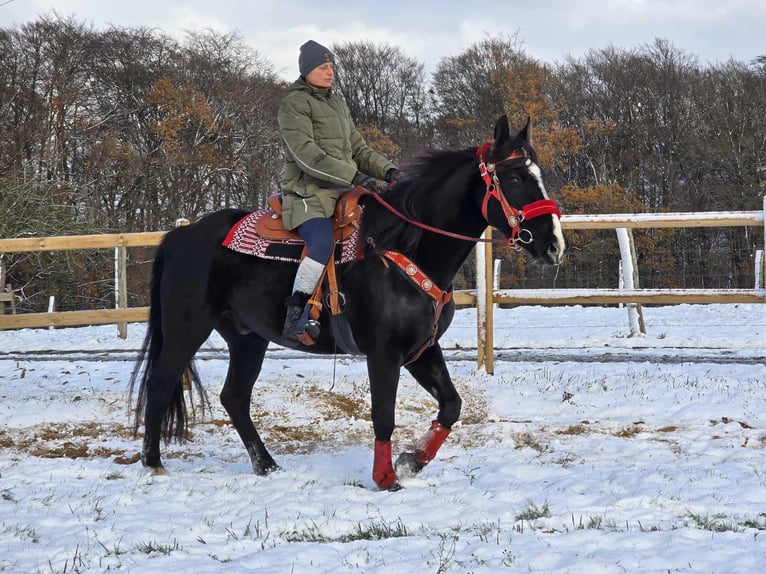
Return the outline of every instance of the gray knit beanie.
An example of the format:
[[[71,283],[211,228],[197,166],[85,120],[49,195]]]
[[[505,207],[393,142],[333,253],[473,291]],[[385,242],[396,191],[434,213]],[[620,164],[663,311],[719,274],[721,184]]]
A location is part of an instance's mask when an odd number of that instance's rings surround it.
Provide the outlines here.
[[[300,75],[304,77],[308,74],[315,68],[327,62],[335,63],[335,55],[328,49],[311,39],[301,46],[299,58],[299,69]]]

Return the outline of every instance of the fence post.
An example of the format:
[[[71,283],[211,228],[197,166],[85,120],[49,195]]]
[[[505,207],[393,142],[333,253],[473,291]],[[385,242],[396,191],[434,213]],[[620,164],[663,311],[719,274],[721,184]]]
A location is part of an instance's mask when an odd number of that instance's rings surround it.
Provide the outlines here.
[[[0,254],[0,315],[4,315],[5,311],[6,302],[10,304],[13,315],[16,313],[14,295],[10,284],[7,280],[6,271],[5,254]]]
[[[762,254],[762,259],[760,269],[761,285],[766,287],[766,220],[766,195],[764,195],[762,209],[763,222],[764,242]]]
[[[617,228],[616,231],[620,249],[621,261],[622,284],[626,290],[633,290],[637,288],[638,282],[638,274],[637,257],[631,231],[626,228]],[[630,336],[635,336],[639,334],[645,334],[646,330],[641,305],[637,303],[628,303],[627,307],[628,311],[630,330]]]
[[[49,314],[54,312],[55,310],[55,298],[54,294],[49,296],[48,308],[48,312]],[[51,323],[48,328],[50,329],[48,330],[54,330],[54,327]]]
[[[497,292],[500,288],[500,284],[501,270],[502,260],[498,258],[494,260],[493,277],[493,290]],[[499,303],[494,303],[495,308],[499,308]]]
[[[475,251],[477,276],[476,281],[477,338],[477,358],[478,368],[490,374],[494,372],[493,341],[493,303],[492,280],[492,245],[488,242],[478,242]],[[491,239],[492,231],[488,227],[483,236],[486,239]]]
[[[127,272],[126,268],[127,264],[126,250],[126,246],[117,246],[115,250],[115,309],[127,308],[128,304],[127,289]],[[118,323],[118,336],[122,339],[127,339],[127,322]]]

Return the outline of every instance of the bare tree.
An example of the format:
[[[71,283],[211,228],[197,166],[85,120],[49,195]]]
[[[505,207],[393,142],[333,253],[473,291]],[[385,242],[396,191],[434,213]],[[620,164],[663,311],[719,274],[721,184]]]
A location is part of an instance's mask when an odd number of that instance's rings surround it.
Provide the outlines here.
[[[401,49],[387,44],[374,44],[370,42],[350,42],[333,46],[338,71],[337,80],[338,89],[344,98],[356,123],[361,126],[373,126],[402,147],[405,155],[411,156],[422,143],[422,136],[428,134],[429,116],[423,64],[405,55]]]

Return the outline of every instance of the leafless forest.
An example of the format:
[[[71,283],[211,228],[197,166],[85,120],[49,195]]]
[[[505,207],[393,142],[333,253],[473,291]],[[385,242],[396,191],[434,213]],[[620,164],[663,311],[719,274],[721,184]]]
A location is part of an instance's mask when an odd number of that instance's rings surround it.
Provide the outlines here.
[[[193,220],[222,207],[260,208],[278,187],[282,162],[275,111],[285,85],[254,46],[248,45],[236,34],[190,33],[181,41],[153,28],[94,29],[73,19],[45,17],[0,33],[0,238],[165,230],[180,216]],[[766,54],[749,62],[701,63],[696,56],[662,39],[627,50],[595,45],[585,57],[543,63],[529,56],[515,36],[490,36],[461,53],[446,55],[431,73],[412,55],[395,46],[360,42],[335,44],[339,86],[358,127],[372,145],[404,166],[428,149],[474,147],[490,138],[495,118],[506,112],[518,128],[531,116],[534,138],[551,192],[565,213],[761,210],[766,182]],[[763,245],[763,231],[754,227],[636,231],[641,287],[752,287],[755,250]],[[5,255],[9,279],[17,293],[19,312],[44,310],[49,295],[56,295],[60,311],[113,306],[112,252],[104,251]],[[616,287],[619,252],[613,231],[569,233],[573,246],[565,264],[556,270],[537,268],[511,253],[503,270],[502,287]],[[130,305],[145,304],[150,250],[130,249]],[[457,288],[470,286],[473,271],[467,266]]]

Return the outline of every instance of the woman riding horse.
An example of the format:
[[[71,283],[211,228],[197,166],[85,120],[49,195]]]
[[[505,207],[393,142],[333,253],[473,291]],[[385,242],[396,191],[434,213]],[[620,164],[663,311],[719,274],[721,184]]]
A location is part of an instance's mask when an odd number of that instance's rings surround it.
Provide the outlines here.
[[[373,481],[382,489],[399,489],[398,473],[419,471],[432,460],[460,415],[461,399],[453,384],[438,341],[453,319],[452,283],[456,275],[489,224],[498,230],[508,243],[549,264],[560,264],[566,248],[556,203],[548,197],[528,134],[529,122],[517,135],[511,135],[506,116],[501,116],[495,127],[494,140],[475,148],[433,153],[421,159],[411,174],[385,193],[365,195],[360,201],[363,211],[358,240],[365,250],[358,259],[338,266],[338,283],[342,285],[347,303],[343,314],[360,352],[367,356],[374,444]],[[226,340],[229,350],[229,367],[220,398],[244,444],[256,474],[265,474],[278,468],[254,427],[250,412],[252,391],[270,342],[293,344],[283,336],[284,299],[292,289],[298,263],[269,260],[236,252],[221,245],[232,227],[248,213],[228,208],[168,233],[159,247],[152,270],[150,317],[142,352],[132,379],[135,383],[145,361],[139,388],[135,430],[144,422],[142,462],[154,472],[163,472],[159,439],[184,438],[187,421],[182,379],[196,352],[214,329]],[[438,401],[437,416],[413,452],[402,454],[394,467],[390,441],[395,427],[396,394],[402,366]],[[300,348],[308,352],[330,354],[337,352],[332,331],[323,329],[314,346]],[[325,308],[321,320],[330,320]]]

